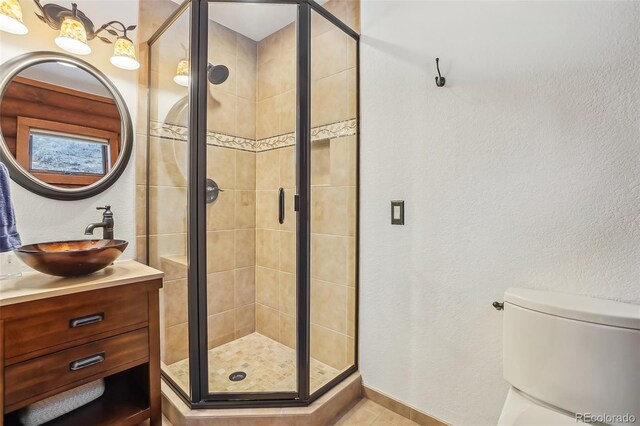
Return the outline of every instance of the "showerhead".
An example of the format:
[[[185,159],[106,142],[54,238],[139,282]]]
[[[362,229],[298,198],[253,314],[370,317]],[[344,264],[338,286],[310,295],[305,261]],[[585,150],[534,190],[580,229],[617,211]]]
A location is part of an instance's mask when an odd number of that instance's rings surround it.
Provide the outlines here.
[[[224,83],[227,79],[229,75],[229,69],[224,65],[215,65],[209,64],[208,69],[207,76],[210,83],[217,85]]]

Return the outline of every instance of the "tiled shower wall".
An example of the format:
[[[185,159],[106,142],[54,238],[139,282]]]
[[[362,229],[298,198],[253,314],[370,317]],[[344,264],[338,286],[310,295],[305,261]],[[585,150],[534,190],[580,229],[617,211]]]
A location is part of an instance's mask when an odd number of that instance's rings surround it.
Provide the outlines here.
[[[280,226],[277,221],[277,188],[282,187],[287,195],[287,207],[292,205],[291,195],[295,192],[295,154],[292,146],[266,150],[267,139],[293,132],[295,127],[295,25],[291,24],[258,43],[257,163],[256,314],[256,331],[295,348],[295,224],[292,220],[293,212],[287,212],[285,223]],[[311,262],[312,266],[311,305],[311,356],[337,369],[343,369],[354,362],[355,284],[356,157],[356,140],[354,136],[322,139],[315,137],[312,143],[312,215]],[[342,32],[314,13],[312,25],[312,126],[316,131],[319,126],[343,122],[356,118],[356,43]]]
[[[295,25],[289,25],[258,43],[210,21],[210,62],[229,66],[230,78],[220,86],[211,86],[208,109],[209,131],[217,133],[208,148],[208,177],[213,178],[224,191],[207,209],[209,347],[215,347],[256,330],[291,347],[295,346],[295,216],[292,208],[295,185],[294,147],[281,142],[278,149],[269,149],[267,138],[293,136],[295,125]],[[354,260],[355,186],[355,138],[351,136],[323,139],[316,135],[312,150],[313,173],[312,274],[312,356],[338,369],[353,363]],[[187,150],[184,114],[169,119],[156,112],[157,122],[181,126],[182,133],[151,132],[149,177],[138,172],[139,240],[144,240],[144,179],[150,179],[150,264],[166,272],[163,300],[163,362],[172,363],[187,357],[186,220],[186,196]],[[314,16],[314,71],[313,126],[331,124],[355,118],[355,90],[355,62],[349,41]],[[177,91],[171,75],[180,56],[157,63],[161,90]],[[332,0],[326,7],[351,18],[357,16],[357,3]],[[286,189],[286,222],[281,226],[277,220],[277,189]],[[219,141],[230,138],[242,141],[243,149],[232,148]],[[138,148],[137,165],[144,167],[144,149]],[[327,269],[338,271],[325,275]]]

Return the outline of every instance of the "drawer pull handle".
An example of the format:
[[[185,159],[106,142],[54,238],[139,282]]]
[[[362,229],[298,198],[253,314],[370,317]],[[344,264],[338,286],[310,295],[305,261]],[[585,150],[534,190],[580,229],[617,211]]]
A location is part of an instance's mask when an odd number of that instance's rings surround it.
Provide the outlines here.
[[[70,328],[75,328],[95,323],[100,322],[104,320],[104,312],[99,313],[90,315],[82,317],[71,319],[69,323]]]
[[[76,371],[100,363],[104,361],[106,356],[105,352],[104,352],[74,361],[69,364],[69,371]]]

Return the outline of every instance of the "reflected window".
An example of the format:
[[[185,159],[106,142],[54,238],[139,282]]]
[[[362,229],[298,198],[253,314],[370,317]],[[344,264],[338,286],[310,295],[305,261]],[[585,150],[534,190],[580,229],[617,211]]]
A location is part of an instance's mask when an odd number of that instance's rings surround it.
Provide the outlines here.
[[[92,139],[70,134],[61,134],[38,130],[31,130],[30,135],[30,168],[34,171],[54,172],[68,174],[82,174],[105,175],[109,168],[109,160],[108,139]]]
[[[18,117],[18,128],[16,144],[16,158],[21,165],[34,176],[47,183],[59,186],[74,187],[92,184],[106,175],[111,169],[118,156],[119,144],[119,135],[115,133],[93,128],[25,117]]]

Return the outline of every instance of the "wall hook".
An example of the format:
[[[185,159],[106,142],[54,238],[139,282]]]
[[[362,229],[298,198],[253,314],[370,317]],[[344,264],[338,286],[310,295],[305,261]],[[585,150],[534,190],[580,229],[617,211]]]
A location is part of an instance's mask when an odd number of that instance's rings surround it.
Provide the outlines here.
[[[438,77],[435,77],[435,80],[437,87],[444,87],[445,85],[446,79],[441,75],[439,67],[439,58],[436,58],[436,64],[438,75]]]

